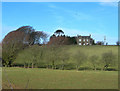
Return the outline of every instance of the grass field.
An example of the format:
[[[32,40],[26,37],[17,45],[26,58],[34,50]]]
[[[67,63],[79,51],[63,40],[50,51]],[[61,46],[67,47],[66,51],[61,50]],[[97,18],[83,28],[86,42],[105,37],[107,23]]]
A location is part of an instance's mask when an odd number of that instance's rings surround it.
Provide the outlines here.
[[[2,82],[4,90],[5,89],[10,88],[8,80],[9,80],[11,84],[14,89],[26,89],[24,88],[31,89],[117,89],[118,87],[118,72],[116,71],[85,71],[67,70],[61,70],[43,69],[38,68],[30,69],[32,68],[27,69],[23,68],[3,68],[3,72],[2,77],[3,77]]]
[[[64,46],[68,49],[66,50],[71,53],[72,56],[73,54],[73,53],[77,51],[78,50],[83,51],[81,52],[85,52],[85,55],[86,53],[88,57],[92,55],[96,55],[101,56],[101,54],[107,52],[111,51],[115,54],[118,55],[118,46],[103,46],[99,45],[87,46],[82,46],[74,45],[70,45],[68,46]]]

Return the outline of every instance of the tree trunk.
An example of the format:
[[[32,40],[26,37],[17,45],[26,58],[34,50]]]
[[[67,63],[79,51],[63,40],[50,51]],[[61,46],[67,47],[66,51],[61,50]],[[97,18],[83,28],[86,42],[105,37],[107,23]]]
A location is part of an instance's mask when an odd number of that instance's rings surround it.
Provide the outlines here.
[[[94,69],[96,72],[96,67],[94,65]]]
[[[79,68],[78,65],[76,65],[76,69],[78,72]]]
[[[49,65],[48,64],[46,68],[49,69]]]
[[[54,61],[52,61],[52,69],[54,69]]]
[[[64,70],[64,65],[62,65],[62,70]]]
[[[54,69],[54,65],[52,65],[52,69]]]
[[[24,63],[24,67],[25,69],[25,65]]]
[[[32,62],[32,68],[34,68],[34,64]]]
[[[55,64],[55,68],[56,70],[56,66]]]
[[[29,63],[28,66],[27,68],[29,68]]]
[[[101,70],[102,72],[104,69],[104,67],[102,67]]]
[[[94,69],[96,72],[96,67]]]

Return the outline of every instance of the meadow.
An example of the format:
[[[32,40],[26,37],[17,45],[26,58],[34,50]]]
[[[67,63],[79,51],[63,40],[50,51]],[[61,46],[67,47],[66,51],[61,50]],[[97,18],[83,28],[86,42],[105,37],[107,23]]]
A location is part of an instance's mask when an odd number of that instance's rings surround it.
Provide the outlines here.
[[[60,70],[44,69],[36,68],[32,69],[22,68],[16,68],[12,67],[10,68],[3,68],[3,70],[2,77],[3,77],[2,81],[2,85],[3,89],[10,89],[10,85],[11,85],[13,89],[118,89],[118,72],[116,71],[85,71],[67,70]]]
[[[65,45],[61,47],[44,47],[36,45],[34,45],[19,52],[13,64],[14,67],[3,67],[2,72],[2,83],[3,89],[10,89],[10,84],[13,89],[117,89],[118,87],[118,46],[97,46],[99,45],[91,46],[87,46],[69,45]],[[107,59],[110,65],[108,66],[111,68],[116,70],[117,71],[113,71],[101,70],[101,68],[107,63],[104,63],[103,54],[110,52],[114,55],[114,58],[108,59]],[[94,55],[98,56],[98,58],[94,60],[93,58],[94,63],[93,64],[89,57],[93,56]],[[75,70],[77,69],[75,68],[78,63],[80,64],[79,66],[79,70]],[[85,60],[81,60],[82,56],[84,56]],[[32,69],[32,63],[34,63],[34,67]],[[94,66],[96,66],[97,70],[94,70]],[[24,68],[24,63],[26,64],[26,68]],[[61,66],[64,66],[64,69],[61,69]],[[52,67],[52,66],[57,66],[53,68]],[[112,62],[109,61],[110,59]],[[108,58],[110,57],[109,55]],[[53,63],[54,60],[54,65]]]

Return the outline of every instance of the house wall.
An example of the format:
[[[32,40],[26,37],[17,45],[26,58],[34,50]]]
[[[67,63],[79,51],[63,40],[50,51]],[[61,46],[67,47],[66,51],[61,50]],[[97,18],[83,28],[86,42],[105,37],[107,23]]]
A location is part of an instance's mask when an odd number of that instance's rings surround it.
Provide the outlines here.
[[[80,45],[92,45],[92,41],[93,41],[91,37],[92,36],[77,36],[77,44]]]

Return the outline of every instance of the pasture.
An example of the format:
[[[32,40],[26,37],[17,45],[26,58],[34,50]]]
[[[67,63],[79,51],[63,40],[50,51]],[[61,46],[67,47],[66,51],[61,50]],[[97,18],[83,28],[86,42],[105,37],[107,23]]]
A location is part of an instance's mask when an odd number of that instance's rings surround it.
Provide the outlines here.
[[[9,85],[11,84],[14,89],[117,89],[118,87],[118,72],[116,71],[85,71],[67,70],[55,70],[49,69],[33,68],[24,68],[10,67],[12,68],[6,67],[8,68],[3,68],[2,78],[3,76],[2,83],[3,89],[7,89],[11,87]]]

